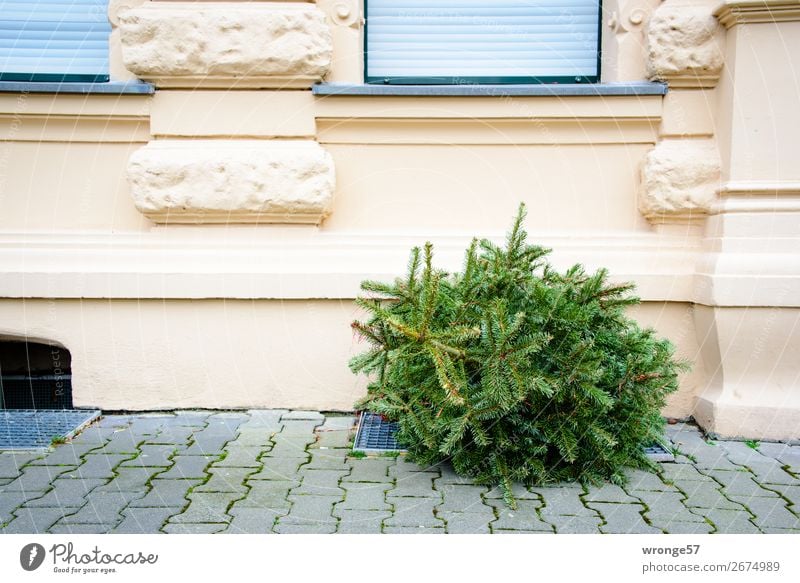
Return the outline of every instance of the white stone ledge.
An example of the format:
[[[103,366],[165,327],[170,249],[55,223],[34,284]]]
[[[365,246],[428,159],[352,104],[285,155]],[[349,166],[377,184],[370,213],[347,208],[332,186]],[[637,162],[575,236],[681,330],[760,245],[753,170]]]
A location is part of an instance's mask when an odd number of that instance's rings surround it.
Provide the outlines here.
[[[725,27],[730,28],[738,24],[761,23],[770,23],[800,21],[800,1],[796,0],[726,0],[714,11],[714,15]]]
[[[161,140],[152,142],[133,153],[128,166],[128,178],[135,205],[141,213],[157,223],[298,223],[319,224],[330,210],[334,194],[335,176],[332,158],[318,143],[308,140]]]
[[[206,88],[306,88],[321,80],[330,68],[332,53],[331,33],[323,13],[315,4],[278,2],[253,3],[213,2],[154,2],[121,12],[118,17],[123,59],[126,68],[138,76],[163,87]]]

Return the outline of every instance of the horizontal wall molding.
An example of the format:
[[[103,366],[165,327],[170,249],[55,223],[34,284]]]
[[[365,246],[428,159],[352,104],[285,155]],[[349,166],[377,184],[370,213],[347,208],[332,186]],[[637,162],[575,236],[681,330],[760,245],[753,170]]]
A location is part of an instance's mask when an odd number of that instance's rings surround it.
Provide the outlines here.
[[[738,24],[761,23],[768,23],[800,21],[800,3],[796,0],[726,0],[714,11],[714,15],[725,27],[730,28]]]
[[[467,235],[434,236],[418,235],[357,234],[341,235],[321,233],[312,227],[284,227],[265,238],[264,231],[239,227],[211,234],[208,228],[159,228],[148,233],[108,234],[52,234],[0,233],[0,297],[105,298],[131,298],[350,299],[358,295],[360,282],[366,279],[392,280],[404,274],[410,249],[430,239],[435,245],[435,264],[449,270],[459,269],[471,237]],[[616,281],[635,281],[638,295],[647,301],[690,301],[697,239],[693,237],[634,234],[614,236],[598,233],[537,236],[537,243],[555,249],[551,259],[562,269],[579,262],[591,269],[607,266]],[[501,244],[505,235],[497,233],[489,237]]]
[[[726,197],[729,196],[785,196],[790,195],[800,196],[800,181],[732,181],[723,184],[719,191],[720,196]]]

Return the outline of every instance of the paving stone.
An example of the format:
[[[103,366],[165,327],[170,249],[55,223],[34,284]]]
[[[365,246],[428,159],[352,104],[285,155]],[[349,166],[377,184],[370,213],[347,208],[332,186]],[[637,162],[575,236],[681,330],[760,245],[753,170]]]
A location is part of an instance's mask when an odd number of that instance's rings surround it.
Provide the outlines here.
[[[638,534],[661,533],[661,530],[647,524],[640,513],[644,510],[644,506],[639,504],[617,504],[597,502],[590,502],[586,504],[591,508],[599,512],[605,523],[599,527],[602,533],[612,534],[636,533]]]
[[[637,496],[648,508],[648,513],[659,514],[673,514],[687,511],[687,507],[683,504],[684,497],[681,493],[676,491],[668,492],[638,491]]]
[[[752,463],[747,466],[754,475],[756,481],[767,487],[771,484],[800,485],[800,480],[785,470],[782,464],[777,461],[769,461],[771,462]]]
[[[109,437],[109,440],[93,451],[98,454],[133,454],[137,452],[140,443],[144,442],[144,437],[134,434],[129,428],[125,428],[114,431]]]
[[[235,504],[228,513],[233,517],[227,532],[231,533],[262,534],[269,534],[274,533],[273,528],[275,522],[279,517],[284,515],[289,510],[284,511],[268,508],[238,508]]]
[[[71,443],[77,445],[87,445],[89,444],[98,446],[98,447],[106,443],[117,430],[113,427],[98,427],[97,425],[93,425],[84,429],[77,435],[71,439]]]
[[[691,508],[712,508],[736,510],[742,510],[740,505],[727,499],[719,490],[719,485],[715,482],[700,482],[688,481],[676,483],[676,486],[684,492],[686,496],[684,505]]]
[[[278,434],[273,437],[274,445],[266,456],[268,457],[308,459],[310,455],[306,450],[313,441],[313,435],[309,434],[306,436],[298,436]]]
[[[312,449],[310,461],[303,469],[312,469],[345,470],[349,473],[349,468],[346,464],[346,452],[349,450],[336,449],[324,450]]]
[[[325,416],[321,412],[313,411],[293,410],[286,413],[281,416],[281,421],[289,421],[308,420],[321,423],[325,420]]]
[[[46,465],[65,466],[77,466],[81,464],[83,460],[81,458],[91,451],[95,449],[96,445],[75,445],[70,443],[66,443],[58,446],[52,451],[48,453],[43,457],[36,458],[29,462],[31,466]]]
[[[763,527],[767,526],[772,527],[796,529],[800,529],[800,518],[788,510],[784,499],[780,498],[750,497],[731,497],[733,501],[738,502],[747,508],[756,517],[750,519],[757,527]]]
[[[339,502],[341,498],[337,496],[315,496],[311,495],[297,496],[292,495],[287,499],[293,504],[287,516],[280,518],[279,523],[287,524],[291,523],[296,524],[331,524],[335,526],[337,519],[331,515],[335,503]]]
[[[388,510],[392,507],[385,501],[387,491],[393,486],[387,483],[373,483],[363,482],[359,483],[351,482],[342,482],[341,486],[345,491],[345,500],[336,505],[334,513],[336,516],[340,516],[340,512],[348,510]]]
[[[395,486],[388,494],[389,497],[423,497],[441,499],[441,494],[433,489],[433,479],[438,475],[430,472],[414,472],[402,475],[397,478]]]
[[[274,528],[275,532],[281,534],[332,534],[336,532],[336,523],[318,522],[287,522],[285,518],[280,518],[277,524]]]
[[[510,508],[500,500],[488,500],[487,502],[494,506],[498,516],[497,520],[491,523],[492,531],[503,530],[553,531],[552,526],[540,518],[537,511],[542,505],[540,501],[536,500],[517,500],[517,509]]]
[[[39,491],[28,491],[20,492],[0,492],[0,524],[13,519],[14,511],[28,501],[42,497],[46,493]]]
[[[513,483],[512,488],[512,493],[515,499],[522,500],[540,500],[539,494],[520,483]],[[503,489],[499,486],[494,486],[485,494],[485,498],[490,499],[503,499],[504,495]],[[581,488],[580,492],[583,492]]]
[[[712,481],[712,479],[701,473],[691,464],[664,463],[659,465],[661,467],[663,479],[668,482],[689,481]]]
[[[490,508],[484,507],[488,511],[478,512],[438,512],[437,516],[445,521],[446,525],[446,532],[450,534],[485,534],[490,533],[489,523],[496,519]]]
[[[68,479],[60,478],[53,481],[53,489],[40,498],[28,501],[25,505],[27,507],[71,507],[76,509],[82,506],[86,503],[86,496],[96,488],[106,483],[106,481],[101,479]]]
[[[218,523],[229,522],[231,518],[227,513],[228,508],[235,501],[244,497],[239,493],[205,493],[191,492],[187,497],[190,502],[188,507],[181,513],[170,518],[170,523]]]
[[[602,521],[600,517],[595,515],[591,516],[584,515],[576,516],[558,515],[553,514],[544,516],[545,521],[553,525],[559,534],[596,534],[600,533],[599,527]]]
[[[248,480],[263,480],[294,481],[299,480],[298,474],[299,468],[307,461],[300,458],[265,457],[261,460],[263,463],[263,468],[258,472],[250,476]]]
[[[321,423],[317,421],[291,420],[282,420],[283,426],[280,432],[275,436],[290,437],[306,437],[310,438],[309,444],[315,441],[314,430]]]
[[[355,428],[357,421],[357,417],[349,415],[345,416],[326,416],[323,424],[319,428],[320,431],[349,431]]]
[[[707,470],[706,473],[722,484],[721,492],[728,497],[735,496],[753,496],[776,497],[774,492],[763,488],[753,479],[754,475],[749,472],[739,471],[727,471]]]
[[[605,484],[600,487],[589,487],[587,493],[583,495],[584,502],[603,502],[626,503],[632,503],[637,501],[637,499],[629,495],[619,486],[611,484]]]
[[[151,483],[151,488],[144,497],[134,500],[130,504],[131,507],[171,507],[184,506],[189,503],[186,496],[191,488],[201,483],[200,479],[188,479],[184,480],[172,479],[154,479]]]
[[[105,534],[109,533],[114,526],[113,524],[64,524],[58,523],[50,528],[48,532],[51,534]]]
[[[267,446],[232,446],[229,444],[223,451],[225,458],[214,462],[212,467],[222,467],[257,468],[261,468],[260,456],[268,451]]]
[[[175,479],[198,478],[205,479],[207,476],[205,469],[213,462],[218,460],[218,456],[211,456],[192,455],[186,456],[182,455],[178,455],[172,458],[174,463],[167,472],[159,475],[159,479]]]
[[[782,443],[761,443],[759,446],[759,451],[766,456],[775,459],[783,466],[788,466],[790,471],[796,474],[800,474],[800,446],[792,446]]]
[[[9,478],[13,479],[19,476],[24,466],[42,458],[44,454],[23,452],[0,452],[0,478]]]
[[[318,448],[324,447],[334,449],[338,448],[345,449],[350,449],[352,432],[346,430],[340,431],[317,431],[317,439],[314,446]]]
[[[199,431],[199,427],[175,425],[171,425],[163,428],[157,435],[147,436],[142,444],[155,445],[163,444],[180,446],[187,445],[191,440],[195,432]]]
[[[44,492],[50,488],[50,483],[59,476],[73,469],[71,466],[27,466],[23,470],[19,477],[2,487],[2,492],[1,496],[5,496],[8,492]]]
[[[410,474],[414,474],[423,472],[439,474],[439,466],[433,466],[423,467],[413,462],[408,461],[404,456],[399,456],[393,461],[396,462],[389,467],[389,476],[395,478],[404,478]]]
[[[110,531],[115,534],[152,534],[159,533],[161,528],[170,517],[181,512],[182,507],[175,507],[171,508],[127,508],[122,510],[123,520]]]
[[[629,480],[625,488],[629,492],[636,496],[635,491],[665,491],[674,490],[674,487],[663,482],[658,474],[638,469],[630,469],[625,472]]]
[[[347,460],[347,464],[351,469],[350,474],[342,478],[342,482],[392,482],[395,478],[388,476],[389,468],[394,465],[395,460],[383,458],[368,458],[356,459],[352,458]]]
[[[255,427],[246,427],[242,426],[233,440],[228,442],[225,449],[234,449],[238,447],[248,447],[271,448],[273,433],[281,428],[277,426],[274,431],[265,428]]]
[[[246,479],[255,470],[251,468],[212,468],[208,471],[211,477],[207,482],[194,488],[193,492],[239,492],[246,493],[249,489],[245,484]]]
[[[192,444],[188,447],[180,452],[180,456],[219,456],[228,443],[233,440],[234,435],[230,434],[220,435],[222,434],[202,435],[196,432]]]
[[[771,527],[760,527],[764,534],[800,534],[800,529],[787,529]]]
[[[550,516],[572,516],[597,517],[596,513],[585,506],[581,498],[583,490],[573,489],[564,489],[563,488],[536,488],[532,490],[543,498],[544,506],[540,508],[540,513],[543,517]]]
[[[347,471],[326,470],[310,470],[305,468],[298,474],[302,479],[300,487],[294,490],[291,494],[300,495],[333,496],[344,497],[344,490],[337,485],[342,477],[347,474]]]
[[[113,492],[138,492],[143,495],[147,489],[147,484],[149,480],[164,470],[161,468],[118,467],[116,476],[110,481],[98,487],[96,491]]]
[[[679,521],[675,520],[664,525],[658,524],[659,527],[663,526],[664,529],[670,534],[706,534],[711,533],[714,529],[709,523],[704,521],[690,522]]]
[[[206,424],[206,420],[210,417],[211,413],[207,411],[199,411],[183,410],[181,411],[176,411],[174,415],[176,424],[184,426],[195,426],[204,427]]]
[[[419,526],[384,526],[383,530],[383,534],[446,534],[445,528],[441,527]]]
[[[239,500],[234,503],[234,508],[252,508],[285,509],[287,512],[291,505],[288,500],[288,496],[291,489],[297,486],[298,482],[265,480],[263,481],[253,481],[248,483],[250,488],[245,498]]]
[[[102,524],[115,525],[122,520],[121,512],[138,493],[126,492],[103,492],[95,494],[90,494],[85,505],[75,513],[63,519],[59,524]]]
[[[443,464],[439,466],[440,472],[440,476],[437,481],[437,484],[454,484],[469,485],[473,484],[473,479],[470,477],[458,475],[450,464]]]
[[[282,409],[277,409],[263,410],[256,409],[247,411],[249,418],[243,425],[249,427],[257,427],[270,426],[274,424],[279,423],[282,416],[288,413],[288,410]]]
[[[482,495],[487,493],[489,488],[484,486],[470,485],[446,484],[440,484],[438,478],[434,482],[436,489],[443,495],[443,502],[438,508],[438,512],[484,512],[488,507],[484,505]]]
[[[429,498],[391,498],[389,500],[393,507],[392,517],[385,520],[384,524],[386,527],[393,526],[405,526],[416,527],[420,526],[429,527],[444,527],[443,521],[435,516],[434,511],[440,500]]]
[[[0,528],[0,533],[7,534],[41,534],[47,532],[48,529],[60,519],[69,514],[75,512],[76,508],[45,507],[47,508],[21,508],[16,511],[15,516],[11,518],[4,528]]]
[[[717,442],[720,447],[725,450],[727,457],[734,463],[741,466],[748,466],[752,463],[758,463],[766,461],[770,459],[762,454],[756,449],[752,448],[742,441],[733,441],[721,440]]]
[[[228,527],[228,523],[175,523],[169,522],[162,529],[163,532],[170,534],[214,534],[224,532]]]
[[[93,423],[97,427],[110,427],[114,428],[123,427],[129,427],[134,420],[139,419],[146,419],[146,417],[137,415],[103,415]]]
[[[363,510],[341,510],[337,516],[340,518],[336,532],[340,534],[378,534],[382,532],[382,522],[391,516],[391,513],[387,511]]]
[[[64,475],[70,477],[80,479],[96,478],[99,479],[109,479],[113,478],[115,474],[114,469],[124,461],[132,458],[131,454],[101,454],[90,453],[85,456],[82,464]]]
[[[750,514],[745,511],[739,511],[723,509],[699,509],[695,512],[701,513],[713,523],[716,528],[715,532],[725,534],[745,534],[760,533],[759,529],[750,521]]]
[[[123,462],[119,467],[168,467],[172,465],[170,458],[176,451],[176,447],[171,445],[141,445],[139,454],[136,458],[129,460]]]

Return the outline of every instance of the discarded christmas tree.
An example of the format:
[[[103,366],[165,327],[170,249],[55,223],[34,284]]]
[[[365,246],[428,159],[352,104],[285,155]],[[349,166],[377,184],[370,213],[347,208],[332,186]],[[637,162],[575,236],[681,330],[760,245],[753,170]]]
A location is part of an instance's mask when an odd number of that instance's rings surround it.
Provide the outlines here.
[[[685,366],[674,359],[672,345],[625,316],[625,308],[639,302],[631,293],[633,286],[608,284],[606,269],[588,275],[579,264],[560,274],[544,260],[550,250],[527,244],[523,224],[525,209],[522,204],[504,249],[487,240],[472,240],[462,272],[450,275],[433,267],[433,245],[413,249],[407,276],[390,284],[366,280],[361,287],[368,295],[356,301],[370,315],[369,321],[352,323],[354,330],[372,346],[350,362],[351,370],[371,375],[367,396],[355,405],[399,422],[398,438],[408,449],[410,458],[424,466],[450,458],[457,473],[473,477],[477,483],[502,485],[507,503],[514,505],[511,483],[543,484],[566,481],[625,483],[624,467],[651,467],[641,448],[663,439],[662,409],[667,395],[677,389],[679,371]]]

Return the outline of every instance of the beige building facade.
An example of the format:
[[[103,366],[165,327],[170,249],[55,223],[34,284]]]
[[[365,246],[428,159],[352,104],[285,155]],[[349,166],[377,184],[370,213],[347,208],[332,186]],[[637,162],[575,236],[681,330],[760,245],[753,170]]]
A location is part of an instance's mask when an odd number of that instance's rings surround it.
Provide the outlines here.
[[[555,264],[608,268],[615,280],[636,282],[642,302],[632,315],[671,339],[693,366],[663,413],[672,417],[692,417],[715,435],[768,439],[800,439],[800,47],[800,0],[604,0],[601,15],[600,80],[596,83],[540,85],[455,84],[446,86],[365,84],[363,0],[197,2],[109,0],[111,82],[91,88],[0,83],[0,337],[60,344],[71,353],[74,404],[114,410],[282,407],[348,411],[366,386],[347,369],[348,358],[363,349],[348,326],[358,314],[352,301],[363,278],[392,279],[404,271],[409,248],[431,239],[439,265],[455,270],[472,235],[502,238],[520,200],[528,204],[527,228],[533,241],[552,248]]]

